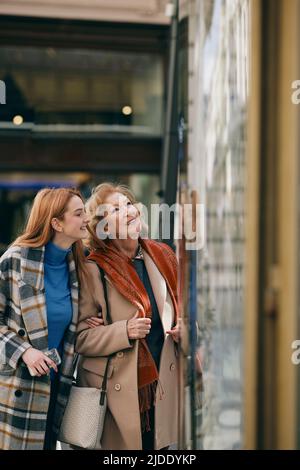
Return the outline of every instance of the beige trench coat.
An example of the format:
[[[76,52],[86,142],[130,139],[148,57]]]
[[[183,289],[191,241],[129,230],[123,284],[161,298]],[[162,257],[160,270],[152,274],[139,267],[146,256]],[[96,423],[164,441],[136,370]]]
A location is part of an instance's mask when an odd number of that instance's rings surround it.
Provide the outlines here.
[[[100,388],[106,364],[106,356],[115,353],[110,364],[107,396],[108,406],[101,445],[103,449],[116,450],[131,449],[142,449],[142,445],[137,378],[138,341],[129,342],[126,323],[136,312],[136,308],[130,303],[117,291],[106,275],[108,298],[113,324],[90,329],[85,321],[89,317],[97,314],[102,306],[104,321],[106,325],[106,309],[103,288],[98,268],[95,263],[89,262],[88,267],[91,274],[92,282],[90,291],[83,286],[79,306],[79,321],[77,331],[76,349],[82,356],[79,362],[77,375],[78,385]],[[162,395],[158,390],[155,410],[155,449],[160,449],[178,441],[178,359],[177,346],[170,335],[166,334],[161,356],[159,376],[163,391]],[[165,332],[173,327],[174,319],[174,312],[172,303],[163,277],[148,254],[144,251],[144,259]]]

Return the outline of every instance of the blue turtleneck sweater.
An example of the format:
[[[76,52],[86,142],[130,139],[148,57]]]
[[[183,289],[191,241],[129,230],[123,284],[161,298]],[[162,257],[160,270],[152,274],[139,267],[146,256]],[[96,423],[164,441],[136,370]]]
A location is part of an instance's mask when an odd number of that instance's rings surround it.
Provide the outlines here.
[[[66,250],[59,247],[50,241],[45,247],[44,269],[45,281],[45,289],[48,329],[48,345],[49,349],[56,348],[61,355],[63,348],[63,339],[65,332],[72,320],[72,309],[71,292],[69,282],[68,254],[72,248]]]

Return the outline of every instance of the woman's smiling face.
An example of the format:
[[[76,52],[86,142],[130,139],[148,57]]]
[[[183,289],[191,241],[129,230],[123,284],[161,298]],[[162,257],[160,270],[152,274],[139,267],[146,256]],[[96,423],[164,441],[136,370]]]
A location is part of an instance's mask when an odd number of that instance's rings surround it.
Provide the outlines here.
[[[87,234],[87,227],[89,219],[85,211],[84,204],[80,197],[74,195],[70,200],[68,204],[62,220],[54,219],[56,226],[55,228],[57,232],[63,233],[65,237],[69,239],[72,243],[75,241],[86,238]]]
[[[107,226],[107,232],[111,239],[137,239],[141,230],[141,225],[140,214],[137,208],[132,203],[127,196],[118,192],[113,192],[105,200],[102,214],[105,215],[105,219]]]

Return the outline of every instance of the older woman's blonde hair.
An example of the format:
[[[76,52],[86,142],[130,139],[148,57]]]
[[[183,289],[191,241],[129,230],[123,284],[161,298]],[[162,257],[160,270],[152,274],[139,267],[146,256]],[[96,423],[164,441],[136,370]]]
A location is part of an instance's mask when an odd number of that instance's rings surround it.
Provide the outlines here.
[[[89,250],[96,250],[105,251],[107,248],[108,239],[102,240],[97,236],[97,226],[99,222],[103,217],[103,215],[98,216],[98,208],[105,203],[108,196],[114,193],[118,193],[122,194],[128,198],[132,204],[136,205],[137,203],[136,199],[134,195],[128,187],[124,185],[107,182],[98,185],[93,189],[90,197],[86,203],[86,210],[90,220],[88,228],[89,233],[88,237],[84,242]]]

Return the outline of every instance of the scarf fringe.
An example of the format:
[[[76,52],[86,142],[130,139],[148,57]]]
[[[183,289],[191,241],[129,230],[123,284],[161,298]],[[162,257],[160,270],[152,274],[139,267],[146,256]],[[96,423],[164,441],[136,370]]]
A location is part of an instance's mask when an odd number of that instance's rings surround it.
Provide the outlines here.
[[[150,421],[149,412],[148,410],[141,414],[141,423],[142,433],[148,432],[151,431]]]
[[[141,416],[141,422],[142,432],[147,432],[151,430],[150,423],[149,411],[152,406],[155,406],[156,388],[157,390],[158,380],[152,383],[143,387],[138,391],[139,395],[139,404]]]
[[[155,402],[156,390],[158,382],[156,381],[139,389],[139,402],[140,410],[142,414],[146,411],[150,409],[152,405],[154,405]]]
[[[164,393],[164,391],[160,380],[158,380],[144,387],[139,390],[139,401],[141,416],[141,421],[142,433],[151,431],[149,412],[150,408],[156,405],[157,399],[162,400]]]

